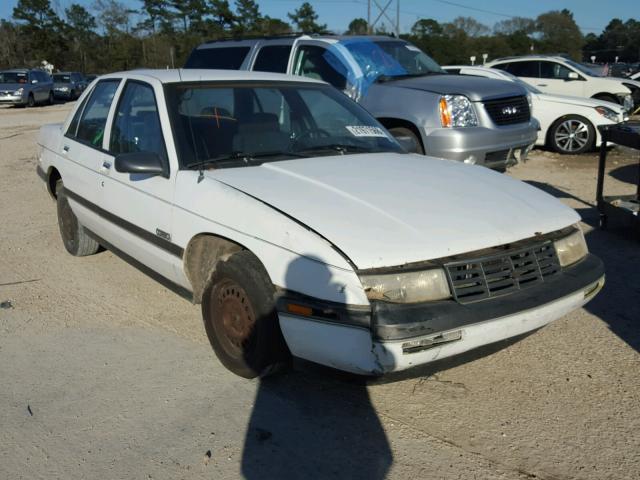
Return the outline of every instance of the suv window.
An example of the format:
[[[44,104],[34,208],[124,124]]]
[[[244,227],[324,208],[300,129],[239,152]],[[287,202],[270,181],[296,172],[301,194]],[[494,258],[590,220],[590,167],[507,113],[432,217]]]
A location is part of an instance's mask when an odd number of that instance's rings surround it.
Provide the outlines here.
[[[110,140],[109,151],[115,155],[122,153],[143,152],[152,152],[157,154],[166,161],[166,151],[154,92],[152,86],[135,81],[129,81],[125,86],[116,110]]]
[[[185,64],[185,68],[195,68],[239,70],[250,49],[248,46],[246,47],[237,47],[207,48],[195,49]]]
[[[279,73],[286,73],[287,69],[288,61],[292,46],[290,45],[273,45],[269,46],[263,46],[259,51],[253,66],[253,71],[263,71]]]
[[[557,79],[565,79],[569,78],[569,74],[571,70],[559,63],[555,62],[546,61],[542,61],[540,64],[540,78]]]
[[[539,74],[538,66],[539,62],[535,61],[521,61],[496,66],[499,68],[505,70],[510,73],[516,76],[521,77],[529,77],[538,78]]]
[[[78,140],[89,144],[96,147],[101,147],[108,113],[114,96],[120,81],[115,79],[102,81],[97,84],[88,100],[78,124],[77,132],[75,136]]]
[[[297,50],[295,65],[295,74],[311,78],[322,80],[341,90],[345,89],[347,84],[347,80],[346,76],[347,70],[338,57],[327,49],[318,46],[304,45]]]

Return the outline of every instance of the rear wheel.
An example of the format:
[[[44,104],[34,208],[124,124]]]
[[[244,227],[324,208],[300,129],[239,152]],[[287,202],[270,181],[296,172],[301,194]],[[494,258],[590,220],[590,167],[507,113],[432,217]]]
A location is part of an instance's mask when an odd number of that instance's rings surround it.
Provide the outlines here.
[[[403,138],[411,140],[414,144],[413,150],[408,153],[412,153],[425,154],[424,149],[421,142],[419,138],[413,131],[408,128],[402,127],[397,127],[393,128],[390,128],[389,131],[396,139],[401,139]]]
[[[72,255],[80,257],[94,254],[99,250],[100,246],[96,241],[89,237],[83,226],[79,222],[71,208],[64,190],[62,180],[59,180],[56,184],[57,208],[59,230],[66,250]]]
[[[204,292],[202,302],[202,313],[209,340],[218,358],[225,367],[237,375],[247,378],[252,378],[269,372],[289,360],[289,353],[281,333],[275,307],[273,285],[259,260],[250,251],[241,251],[218,264]]]
[[[580,154],[592,149],[595,142],[595,130],[592,124],[586,118],[576,115],[570,115],[559,119],[550,128],[548,140],[551,148],[557,152],[563,154]]]

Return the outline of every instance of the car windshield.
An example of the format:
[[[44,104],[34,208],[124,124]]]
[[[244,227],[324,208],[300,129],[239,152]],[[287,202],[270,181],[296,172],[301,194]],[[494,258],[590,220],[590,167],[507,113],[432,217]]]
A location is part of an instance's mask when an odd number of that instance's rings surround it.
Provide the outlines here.
[[[350,52],[362,71],[365,77],[371,79],[395,77],[416,76],[435,74],[447,74],[436,62],[414,45],[404,41],[392,40],[347,39],[339,42]]]
[[[0,83],[12,84],[13,83],[27,83],[28,79],[28,74],[25,72],[0,72]]]
[[[598,74],[594,69],[568,59],[564,59],[565,63],[566,63],[582,73],[583,73],[588,76],[596,77],[600,77],[603,75]]]
[[[279,82],[258,84],[251,82],[231,84],[197,82],[169,84],[166,88],[166,98],[181,164],[185,168],[201,167],[216,168],[258,165],[265,162],[324,155],[342,155],[379,152],[402,152],[402,149],[392,136],[366,111],[334,88],[324,85]]]
[[[54,74],[53,77],[54,82],[59,83],[70,83],[70,75],[60,74]]]

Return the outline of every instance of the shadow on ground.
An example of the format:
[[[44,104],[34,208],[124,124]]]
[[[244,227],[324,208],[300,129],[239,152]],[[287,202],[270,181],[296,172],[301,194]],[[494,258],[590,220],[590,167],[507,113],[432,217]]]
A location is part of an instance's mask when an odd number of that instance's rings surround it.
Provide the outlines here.
[[[593,227],[586,237],[590,252],[601,258],[605,265],[606,283],[601,293],[585,306],[586,310],[598,317],[608,325],[611,330],[635,350],[640,352],[640,243],[631,229],[611,224],[607,230],[598,229],[599,213],[595,205],[558,188],[542,182],[528,181],[528,183],[560,199],[573,199],[585,206],[577,209],[584,222]],[[637,171],[637,165],[622,166],[609,174],[617,179],[632,178],[633,173],[626,167],[632,167]]]

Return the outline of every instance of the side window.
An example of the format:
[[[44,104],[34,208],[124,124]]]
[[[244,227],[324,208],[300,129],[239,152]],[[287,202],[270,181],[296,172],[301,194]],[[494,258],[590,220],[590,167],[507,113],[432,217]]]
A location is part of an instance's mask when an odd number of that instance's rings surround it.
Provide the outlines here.
[[[538,66],[539,62],[533,61],[523,61],[519,62],[511,62],[505,70],[514,75],[520,77],[527,77],[538,78],[539,74],[538,70]]]
[[[544,62],[540,62],[541,67],[540,74],[541,78],[556,79],[565,79],[569,78],[569,74],[571,70],[559,63],[546,61],[542,61]]]
[[[259,51],[253,66],[253,71],[263,71],[279,73],[286,73],[287,69],[288,61],[291,50],[291,45],[273,45],[269,46],[263,46]]]
[[[242,65],[246,56],[249,53],[250,47],[246,47],[202,48],[194,50],[185,64],[185,68],[189,68],[196,69],[200,68],[207,69],[217,69],[238,70]]]
[[[154,92],[152,86],[139,82],[129,81],[125,86],[116,110],[110,139],[109,152],[115,155],[123,153],[144,152],[152,152],[157,154],[166,161],[166,151]]]
[[[295,74],[303,76],[322,80],[341,90],[346,89],[347,80],[346,75],[348,70],[337,57],[330,51],[322,47],[317,46],[303,45],[298,49],[295,62]]]
[[[85,98],[81,105],[77,109],[71,122],[70,123],[65,135],[69,137],[75,138],[77,134],[77,129],[80,118],[88,100],[88,97]]]
[[[90,96],[80,118],[78,125],[77,132],[75,136],[77,140],[84,142],[96,147],[101,147],[107,118],[109,110],[120,80],[105,80],[97,84]]]

